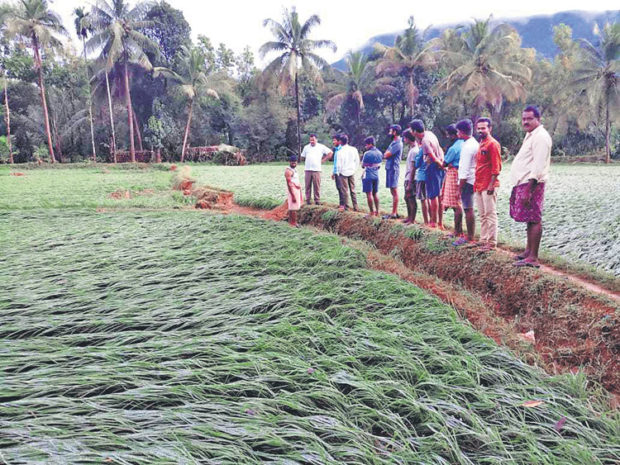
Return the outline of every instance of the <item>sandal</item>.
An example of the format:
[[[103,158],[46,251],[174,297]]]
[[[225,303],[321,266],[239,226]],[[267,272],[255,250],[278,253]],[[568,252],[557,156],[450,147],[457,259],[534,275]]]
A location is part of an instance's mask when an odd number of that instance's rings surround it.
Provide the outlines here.
[[[513,262],[513,266],[518,267],[525,267],[540,268],[540,264],[539,263],[535,263],[523,260],[521,260],[514,263]]]

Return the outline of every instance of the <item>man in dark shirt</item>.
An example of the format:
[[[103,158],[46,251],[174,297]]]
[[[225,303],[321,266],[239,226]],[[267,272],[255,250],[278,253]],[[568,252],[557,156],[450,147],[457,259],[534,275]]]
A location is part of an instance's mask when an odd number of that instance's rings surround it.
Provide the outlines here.
[[[392,207],[392,211],[390,215],[386,215],[386,218],[398,218],[398,188],[400,161],[402,157],[403,145],[400,135],[402,131],[401,126],[395,124],[390,126],[389,130],[389,134],[393,139],[384,155],[386,162],[386,187],[390,189],[393,198]]]

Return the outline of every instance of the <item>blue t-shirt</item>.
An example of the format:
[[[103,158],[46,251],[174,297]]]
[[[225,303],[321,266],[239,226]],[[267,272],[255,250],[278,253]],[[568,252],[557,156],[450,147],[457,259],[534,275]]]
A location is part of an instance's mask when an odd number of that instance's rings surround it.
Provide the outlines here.
[[[391,142],[387,150],[393,155],[387,159],[385,166],[386,170],[398,170],[400,165],[401,157],[402,159],[403,143],[400,137]]]
[[[340,149],[342,146],[341,147],[340,145],[333,148],[333,174],[336,175],[337,173],[337,153]]]
[[[459,166],[461,148],[464,142],[462,139],[457,139],[449,148],[445,156],[444,161],[446,165],[450,165],[454,167],[454,168],[458,168]]]
[[[364,153],[362,161],[362,165],[365,164],[376,164],[381,165],[383,158],[383,154],[375,147]],[[365,170],[366,170],[365,179],[373,180],[378,179],[378,172],[380,165],[375,167],[366,167]]]
[[[426,181],[426,168],[427,166],[424,160],[424,156],[423,149],[421,148],[416,157],[414,164],[416,168],[415,181]]]

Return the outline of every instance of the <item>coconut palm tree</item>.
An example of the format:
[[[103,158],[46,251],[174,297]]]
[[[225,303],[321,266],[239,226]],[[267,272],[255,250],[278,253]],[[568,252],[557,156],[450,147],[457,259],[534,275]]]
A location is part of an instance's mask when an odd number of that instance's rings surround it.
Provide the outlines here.
[[[345,103],[349,102],[353,104],[355,113],[355,129],[352,131],[355,135],[355,144],[359,143],[361,134],[361,115],[364,110],[364,96],[377,91],[388,91],[395,92],[396,88],[388,83],[389,79],[382,78],[376,79],[373,63],[369,59],[363,52],[350,52],[345,59],[347,66],[346,72],[334,70],[335,80],[334,84],[328,84],[330,91],[328,95],[331,95],[327,101],[326,106],[326,117],[342,108]]]
[[[587,112],[588,108],[592,112],[586,120],[581,114],[580,122],[605,119],[606,162],[609,163],[611,158],[610,138],[612,123],[620,121],[620,94],[618,86],[620,79],[620,23],[607,24],[601,29],[597,27],[595,31],[600,38],[599,42],[595,45],[584,39],[580,40],[580,49],[573,79],[569,86],[586,98],[588,104],[580,107]]]
[[[429,68],[435,65],[435,57],[430,47],[424,45],[412,15],[408,21],[409,26],[402,35],[397,36],[393,47],[387,47],[380,44],[376,46],[378,51],[383,53],[383,57],[378,64],[376,70],[378,74],[383,75],[391,76],[404,74],[406,78],[405,95],[411,116],[415,114],[414,108],[419,96],[419,91],[414,81],[415,72],[417,68]]]
[[[322,82],[319,69],[330,65],[324,59],[315,53],[316,49],[326,48],[336,51],[336,45],[330,40],[313,40],[309,38],[311,31],[320,24],[320,18],[316,15],[312,15],[302,24],[294,6],[291,10],[285,9],[283,13],[282,24],[272,19],[266,19],[263,23],[265,27],[269,27],[276,40],[264,43],[259,49],[259,53],[262,58],[271,53],[280,53],[275,59],[267,65],[263,72],[263,77],[267,79],[276,76],[279,81],[281,91],[288,92],[293,85],[296,104],[297,118],[297,136],[298,154],[301,154],[301,111],[299,95],[299,75],[303,71],[315,82]]]
[[[132,9],[125,0],[98,0],[96,4],[92,9],[92,18],[91,23],[94,31],[86,46],[88,51],[101,51],[101,57],[104,61],[106,70],[110,70],[118,62],[123,69],[124,87],[128,119],[129,138],[131,161],[135,163],[134,122],[130,90],[129,62],[133,63],[146,70],[151,70],[152,66],[148,57],[145,52],[149,51],[157,55],[159,52],[158,45],[138,30],[151,26],[154,22],[143,20],[150,6],[148,2],[139,2]]]
[[[45,86],[43,76],[41,50],[46,47],[57,48],[62,45],[56,36],[61,35],[68,35],[59,16],[49,8],[47,0],[19,0],[15,7],[11,9],[7,29],[10,36],[19,36],[30,43],[34,53],[34,65],[37,73],[42,107],[50,157],[50,161],[54,163],[55,159],[47,104]]]
[[[6,71],[3,67],[3,84],[5,103],[5,120],[7,127],[7,144],[9,152],[9,163],[13,164],[14,162],[11,140],[10,117],[10,112],[8,90],[8,80]],[[10,14],[11,10],[10,6],[6,4],[2,4],[0,7],[0,33],[4,35],[5,31],[6,21]]]
[[[154,68],[154,76],[162,75],[172,80],[181,93],[188,98],[188,115],[183,140],[181,159],[182,163],[184,160],[189,134],[194,102],[196,97],[203,93],[219,99],[217,92],[213,89],[209,87],[205,66],[205,57],[201,50],[197,47],[189,48],[182,45],[178,61],[178,73],[166,68],[158,67]]]
[[[88,75],[88,63],[87,59],[85,41],[90,31],[89,13],[86,13],[82,7],[74,8],[74,16],[75,14],[74,22],[76,33],[82,42],[83,48],[84,67],[88,82],[90,83],[90,78]],[[94,132],[94,127],[92,111],[92,101],[90,85],[89,83],[88,102],[88,107],[90,126],[93,162],[96,162],[96,150]]]
[[[363,52],[350,52],[345,60],[347,65],[347,72],[342,72],[335,69],[337,93],[329,98],[326,104],[327,113],[333,113],[339,109],[347,99],[354,101],[356,105],[356,113],[358,124],[361,112],[364,110],[364,92],[368,91],[373,82],[372,70],[367,57]]]
[[[446,30],[438,39],[431,41],[431,46],[435,47],[436,56],[446,68],[448,73],[437,85],[436,91],[445,94],[448,103],[471,102],[476,113],[474,117],[480,114],[484,109],[488,109],[494,115],[499,116],[504,100],[511,102],[522,100],[526,97],[525,84],[531,80],[531,70],[524,61],[525,56],[520,47],[521,39],[518,33],[511,25],[500,24],[491,30],[489,17],[486,21],[477,20],[465,31]]]

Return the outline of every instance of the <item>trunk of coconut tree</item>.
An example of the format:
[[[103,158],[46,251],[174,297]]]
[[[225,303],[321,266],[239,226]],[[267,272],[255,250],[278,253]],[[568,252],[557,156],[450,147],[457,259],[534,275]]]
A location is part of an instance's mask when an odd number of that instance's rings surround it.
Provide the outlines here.
[[[415,95],[414,91],[415,87],[413,77],[413,71],[407,74],[409,74],[409,89],[408,93],[411,95],[408,95],[408,101],[410,108],[410,115],[413,119],[414,113],[415,99]]]
[[[136,113],[134,112],[132,107],[132,114],[134,125],[134,130],[137,137],[138,143],[138,149],[139,151],[143,151],[143,147],[141,133],[140,127],[138,122]]]
[[[126,102],[128,117],[129,138],[130,148],[130,152],[131,162],[136,163],[135,154],[134,133],[132,113],[131,97],[130,94],[129,79],[127,62],[127,58],[125,56],[124,63],[124,82],[125,86]]]
[[[111,149],[113,156],[113,161],[115,164],[117,163],[116,146],[115,132],[112,101],[110,89],[108,72],[107,69],[105,71],[106,85],[108,101],[110,121],[111,133]]]
[[[190,99],[189,105],[188,108],[188,117],[184,134],[184,135],[181,158],[181,163],[185,162],[184,161],[187,144],[192,116],[193,106],[193,99]]]
[[[32,42],[35,58],[35,66],[37,69],[41,100],[44,114],[44,119],[46,132],[51,163],[55,163],[54,149],[53,148],[51,131],[47,104],[45,96],[45,89],[42,68],[42,61],[40,56],[38,39],[35,34],[32,37]]]
[[[610,119],[609,102],[610,98],[608,97],[606,100],[606,127],[605,131],[606,147],[606,163],[609,164],[611,160],[610,147],[610,140],[611,124]]]
[[[298,150],[297,155],[299,158],[301,155],[301,114],[299,94],[298,77],[298,73],[296,73],[295,78],[295,94],[296,100],[297,122],[297,146]]]
[[[88,94],[88,104],[90,127],[91,137],[93,162],[96,163],[96,150],[94,132],[94,126],[92,110],[92,98],[90,86],[90,78],[88,72],[87,57],[85,47],[85,38],[86,37],[82,36],[83,48],[83,55],[84,59],[85,71],[89,85]]]
[[[52,113],[52,129],[54,134],[54,138],[56,142],[56,152],[58,155],[58,161],[63,164],[63,156],[61,148],[61,142],[58,131],[57,121],[54,115],[54,113]]]
[[[5,105],[6,110],[5,119],[7,130],[7,144],[9,152],[9,163],[12,164],[14,163],[11,141],[10,118],[10,112],[8,94],[8,85],[6,76],[6,72],[5,70],[4,83]]]

